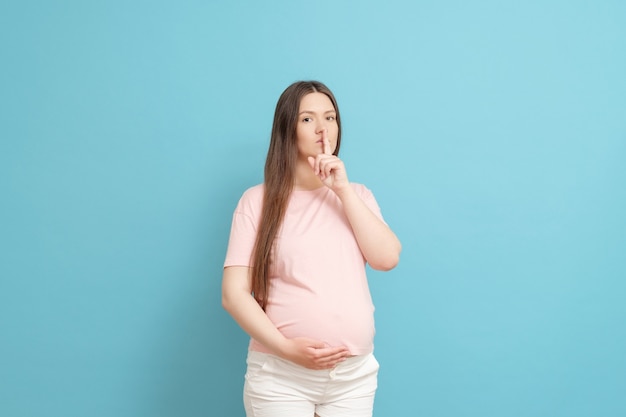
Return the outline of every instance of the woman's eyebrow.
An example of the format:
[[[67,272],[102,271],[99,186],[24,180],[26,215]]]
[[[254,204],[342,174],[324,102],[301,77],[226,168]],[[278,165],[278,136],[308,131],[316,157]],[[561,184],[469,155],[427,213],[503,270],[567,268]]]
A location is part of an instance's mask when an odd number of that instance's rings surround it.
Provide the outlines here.
[[[308,110],[304,110],[300,112],[299,111],[299,115],[307,113],[311,114],[315,114],[315,112],[313,111]],[[324,112],[324,114],[331,113],[336,113],[336,110],[332,109],[333,110],[328,110]]]

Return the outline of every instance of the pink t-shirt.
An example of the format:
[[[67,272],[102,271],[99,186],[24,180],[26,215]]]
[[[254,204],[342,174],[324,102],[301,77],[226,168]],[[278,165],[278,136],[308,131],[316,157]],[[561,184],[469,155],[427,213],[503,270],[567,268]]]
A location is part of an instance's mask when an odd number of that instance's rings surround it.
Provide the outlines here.
[[[286,338],[307,337],[323,341],[332,346],[347,346],[353,355],[367,354],[373,350],[374,326],[374,309],[366,277],[365,261],[339,199],[330,188],[323,187],[310,191],[292,191],[284,220],[277,237],[270,274],[269,294],[266,314]],[[263,185],[257,185],[245,191],[234,212],[230,238],[224,266],[251,266],[251,257],[262,208]],[[356,193],[377,216],[382,219],[380,210],[372,193],[364,185],[352,183]],[[251,350],[270,353],[264,346],[252,339],[250,345]]]

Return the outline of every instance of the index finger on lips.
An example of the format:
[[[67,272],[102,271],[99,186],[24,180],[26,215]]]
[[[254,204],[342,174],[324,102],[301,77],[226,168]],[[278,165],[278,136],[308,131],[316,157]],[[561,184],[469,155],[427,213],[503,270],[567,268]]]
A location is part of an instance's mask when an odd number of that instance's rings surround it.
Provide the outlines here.
[[[327,131],[325,128],[322,133],[323,148],[323,152],[324,154],[331,155],[332,153],[330,145],[330,142],[327,136]]]

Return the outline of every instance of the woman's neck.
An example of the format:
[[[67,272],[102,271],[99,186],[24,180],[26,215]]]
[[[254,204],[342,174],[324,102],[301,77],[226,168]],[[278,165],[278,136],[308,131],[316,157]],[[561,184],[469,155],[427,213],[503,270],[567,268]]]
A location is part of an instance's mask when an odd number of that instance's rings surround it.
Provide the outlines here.
[[[315,175],[314,172],[309,164],[307,160],[298,160],[296,167],[295,178],[294,190],[312,190],[317,189],[324,186],[324,185],[317,175]]]

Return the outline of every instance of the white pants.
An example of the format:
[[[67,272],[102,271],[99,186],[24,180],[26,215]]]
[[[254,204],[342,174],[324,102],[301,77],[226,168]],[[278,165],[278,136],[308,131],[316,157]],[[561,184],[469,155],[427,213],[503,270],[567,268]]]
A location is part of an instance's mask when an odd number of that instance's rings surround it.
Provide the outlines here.
[[[313,417],[315,412],[321,417],[372,417],[374,397],[377,386],[377,377],[379,365],[373,354],[350,357],[330,370],[310,370],[273,355],[249,350],[247,361],[248,366],[245,378],[244,393],[244,404],[247,417]]]

